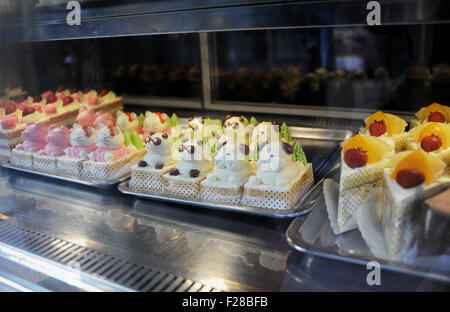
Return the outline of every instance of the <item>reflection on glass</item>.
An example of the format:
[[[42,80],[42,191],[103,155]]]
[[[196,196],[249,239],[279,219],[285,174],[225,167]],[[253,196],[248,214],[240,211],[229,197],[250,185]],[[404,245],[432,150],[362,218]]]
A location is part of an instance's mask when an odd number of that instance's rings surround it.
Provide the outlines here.
[[[352,108],[414,111],[433,102],[450,105],[450,97],[450,47],[441,40],[443,34],[450,29],[450,24],[438,25],[363,27],[316,28],[308,29],[225,32],[211,34],[209,38],[212,55],[212,84],[214,101],[230,101],[275,103]]]
[[[182,35],[174,35],[131,37],[56,41],[25,43],[4,44],[0,53],[0,88],[3,93],[18,87],[28,92],[31,96],[43,93],[48,90],[54,90],[59,87],[83,89],[87,87],[99,90],[106,88],[114,91],[119,94],[125,93],[130,95],[196,98],[201,98],[201,82],[198,40],[198,34]]]

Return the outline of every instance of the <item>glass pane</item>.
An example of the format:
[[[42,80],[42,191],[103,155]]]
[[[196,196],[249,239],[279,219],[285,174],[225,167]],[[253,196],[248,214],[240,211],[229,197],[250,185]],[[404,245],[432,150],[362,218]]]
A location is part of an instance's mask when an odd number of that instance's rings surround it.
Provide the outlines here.
[[[94,88],[98,90],[105,88],[112,90],[119,94],[150,96],[193,98],[201,98],[200,67],[198,41],[198,34],[172,35],[76,40],[54,41],[26,43],[4,44],[0,52],[0,86],[2,90],[7,86],[19,86],[33,96],[48,90],[54,90],[59,86],[82,89],[86,87]]]
[[[450,24],[436,25],[361,27],[318,28],[286,30],[247,31],[222,33],[215,33],[210,36],[212,55],[212,84],[214,101],[237,101],[350,108],[416,111],[423,106],[435,101],[448,105],[450,101],[450,68],[450,47],[442,38],[450,29]]]

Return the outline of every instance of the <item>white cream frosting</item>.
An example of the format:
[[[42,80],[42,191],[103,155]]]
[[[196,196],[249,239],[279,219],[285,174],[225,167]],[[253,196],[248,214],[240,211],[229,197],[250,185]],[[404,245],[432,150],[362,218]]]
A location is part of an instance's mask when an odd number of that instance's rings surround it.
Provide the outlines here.
[[[382,135],[377,137],[383,140],[394,148],[395,148],[395,143],[392,138],[392,136],[388,136],[387,132],[386,132]],[[368,128],[367,130],[364,128],[360,128],[359,134],[363,134],[371,136],[370,131]]]
[[[179,152],[180,159],[177,164],[177,168],[182,176],[190,177],[190,171],[194,169],[201,171],[199,176],[204,176],[209,171],[213,168],[213,162],[209,159],[208,154],[201,141],[202,140],[188,140],[181,145]],[[191,153],[190,150],[193,146],[195,151]]]
[[[161,123],[160,118],[157,114],[147,111],[145,115],[145,121],[144,119],[143,129],[146,131],[151,131],[160,132],[168,129],[168,122],[169,116],[166,114],[160,114],[162,115],[164,119],[164,123]]]
[[[164,167],[169,166],[177,162],[178,158],[178,154],[176,150],[176,144],[175,144],[172,136],[168,136],[165,140],[160,134],[156,134],[151,136],[151,140],[147,140],[146,146],[147,150],[147,153],[144,159],[151,168],[154,168],[157,162],[162,162],[164,165]],[[157,145],[154,144],[152,140],[156,140],[158,139],[161,140],[161,144]]]
[[[102,97],[99,97],[99,100],[100,104],[103,104],[111,102],[115,100],[116,99],[116,95],[113,91],[109,91],[107,94]]]

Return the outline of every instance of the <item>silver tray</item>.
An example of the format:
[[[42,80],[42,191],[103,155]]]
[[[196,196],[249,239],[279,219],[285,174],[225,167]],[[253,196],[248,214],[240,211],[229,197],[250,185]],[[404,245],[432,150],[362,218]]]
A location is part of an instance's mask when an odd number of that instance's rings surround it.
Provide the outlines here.
[[[308,255],[316,256],[366,267],[369,261],[377,261],[380,265],[381,269],[393,272],[417,276],[417,277],[436,280],[450,284],[450,272],[448,269],[448,263],[450,255],[443,255],[439,257],[424,259],[421,263],[415,264],[410,264],[380,259],[373,256],[358,230],[350,231],[336,236],[330,226],[324,198],[322,195],[310,209],[311,213],[307,216],[296,218],[292,221],[286,232],[286,239],[290,246],[299,251]],[[341,171],[337,170],[336,174]]]
[[[226,211],[275,218],[294,218],[309,213],[315,204],[322,196],[322,184],[325,178],[337,170],[337,165],[339,165],[340,146],[340,142],[352,136],[352,132],[347,130],[333,130],[316,128],[296,127],[289,127],[293,140],[302,140],[303,149],[305,150],[306,155],[311,155],[314,169],[314,175],[316,183],[312,189],[304,196],[301,201],[295,208],[288,210],[278,210],[250,207],[242,205],[227,204],[203,200],[199,199],[195,200],[183,198],[162,193],[136,191],[129,187],[128,182],[122,182],[118,187],[119,191],[125,194],[133,195],[141,198],[150,199],[216,210]]]
[[[99,188],[110,188],[116,185],[129,179],[131,174],[129,173],[119,178],[112,180],[90,180],[82,179],[78,177],[70,176],[56,175],[48,173],[36,171],[32,169],[19,166],[11,164],[8,160],[4,160],[0,162],[0,164],[2,167],[22,172],[34,174],[39,176],[48,177],[53,179],[60,180],[92,187]]]

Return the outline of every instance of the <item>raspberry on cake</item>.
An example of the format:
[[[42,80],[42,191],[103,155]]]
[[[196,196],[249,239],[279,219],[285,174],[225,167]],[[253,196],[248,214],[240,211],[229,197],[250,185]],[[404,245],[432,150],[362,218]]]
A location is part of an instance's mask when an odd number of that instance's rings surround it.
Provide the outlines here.
[[[407,125],[407,122],[401,118],[391,114],[385,113],[379,111],[365,119],[365,128],[360,130],[360,133],[380,138],[387,141],[388,143],[393,144],[396,152],[402,151],[406,149],[407,141],[409,137],[407,132],[404,131]]]
[[[438,193],[444,190],[450,186],[450,178],[443,174],[446,166],[441,159],[430,153],[419,150],[413,151],[407,151],[396,154],[389,158],[392,168],[385,168],[383,175],[383,185],[382,212],[381,217],[383,232],[389,256],[393,260],[400,260],[410,248],[414,241],[415,232],[412,217],[412,212],[415,204],[423,199]]]
[[[362,134],[358,134],[342,143],[341,166],[340,186],[338,204],[338,216],[337,221],[339,234],[356,228],[356,213],[358,208],[372,190],[376,188],[378,183],[382,179],[383,169],[390,166],[389,160],[386,158],[395,154],[393,146],[382,139],[378,137]]]

